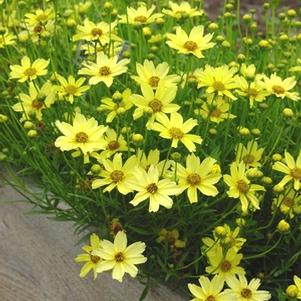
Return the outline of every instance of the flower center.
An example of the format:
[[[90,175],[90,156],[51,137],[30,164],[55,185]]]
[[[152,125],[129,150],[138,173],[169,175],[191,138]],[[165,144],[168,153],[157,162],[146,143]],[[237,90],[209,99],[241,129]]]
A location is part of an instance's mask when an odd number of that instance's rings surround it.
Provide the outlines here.
[[[160,78],[156,76],[152,76],[151,78],[150,76],[149,83],[151,87],[155,87],[155,88],[157,87],[160,80]]]
[[[146,189],[148,193],[149,193],[153,194],[157,192],[158,188],[158,186],[154,183],[152,183],[148,185]]]
[[[31,67],[29,68],[24,71],[24,75],[28,76],[29,77],[34,76],[37,72],[38,71],[34,68]]]
[[[97,36],[101,36],[102,34],[102,30],[98,28],[95,28],[91,30],[91,32],[92,36],[97,37]]]
[[[111,141],[110,141],[107,146],[107,149],[111,150],[112,151],[113,151],[119,148],[120,146],[119,142],[115,140]]]
[[[251,96],[256,97],[258,95],[258,91],[257,90],[253,88],[248,88],[246,92],[248,96]]]
[[[148,105],[149,105],[149,106],[153,111],[153,112],[157,113],[155,112],[160,112],[163,106],[161,101],[157,99],[152,99],[154,100],[150,101]]]
[[[115,260],[118,262],[120,262],[124,261],[125,258],[122,252],[118,252],[115,256]]]
[[[290,208],[294,206],[294,199],[290,198],[291,197],[287,197],[283,200],[282,204],[283,204],[288,207],[290,207]]]
[[[197,44],[193,41],[186,41],[184,45],[184,48],[188,50],[189,51],[193,51],[197,49],[198,48]]]
[[[243,180],[239,180],[237,183],[237,189],[240,191],[238,192],[245,193],[249,190],[249,185]]]
[[[206,300],[207,301],[215,301],[216,300],[214,296],[212,295],[211,295],[207,297]]]
[[[214,81],[213,85],[212,85],[215,90],[218,91],[224,91],[225,89],[225,88],[224,84],[220,81]]]
[[[169,133],[173,139],[182,139],[184,135],[184,134],[179,128],[173,127],[169,129]]]
[[[145,23],[147,21],[147,17],[145,16],[138,16],[134,18],[134,21],[140,23]]]
[[[242,297],[248,299],[250,299],[252,296],[252,291],[250,289],[246,288],[244,288],[243,290],[242,288],[241,295]]]
[[[246,155],[245,155],[242,159],[245,164],[249,164],[254,162],[255,159],[253,155],[249,154],[248,154]]]
[[[77,91],[78,90],[77,86],[73,85],[69,85],[65,87],[65,91],[67,94],[74,95]]]
[[[285,93],[285,89],[282,87],[278,85],[274,85],[272,88],[275,93],[277,94],[281,94]]]
[[[44,104],[44,102],[37,99],[33,100],[31,105],[32,105],[33,108],[38,109],[42,108]]]
[[[76,142],[81,143],[85,143],[87,142],[89,137],[88,136],[87,134],[83,132],[80,132],[76,134],[75,138]]]
[[[34,32],[40,34],[43,30],[44,29],[42,25],[36,25],[33,30]]]
[[[194,186],[199,184],[201,180],[201,177],[196,173],[191,173],[193,174],[189,174],[187,177],[187,181],[190,185]]]
[[[290,172],[290,174],[294,179],[301,180],[301,169],[296,167],[297,168],[293,168]]]
[[[212,117],[220,117],[220,116],[222,112],[217,108],[213,110],[210,115]]]
[[[224,272],[228,272],[232,267],[232,264],[227,260],[223,260],[225,261],[222,261],[220,265],[220,269]]]
[[[90,260],[95,264],[97,264],[100,260],[101,258],[99,256],[90,254]]]
[[[105,66],[101,67],[99,70],[99,74],[102,76],[107,76],[111,74],[111,71],[109,67]]]
[[[123,177],[124,177],[124,173],[122,171],[118,170],[114,170],[111,174],[110,177],[113,182],[117,183],[121,181],[122,181]]]

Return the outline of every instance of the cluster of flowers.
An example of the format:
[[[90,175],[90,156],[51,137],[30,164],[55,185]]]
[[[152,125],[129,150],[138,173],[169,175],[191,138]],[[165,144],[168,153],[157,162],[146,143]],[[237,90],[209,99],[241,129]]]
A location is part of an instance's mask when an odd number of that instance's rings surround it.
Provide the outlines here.
[[[10,63],[9,83],[20,82],[15,88],[17,101],[9,105],[18,115],[19,122],[28,137],[34,139],[41,135],[46,122],[56,137],[48,142],[63,152],[72,151],[71,158],[79,158],[86,177],[89,189],[98,191],[102,196],[126,199],[126,205],[137,207],[141,215],[156,214],[162,210],[170,209],[180,201],[191,207],[209,197],[208,207],[229,198],[239,200],[232,204],[240,216],[236,220],[237,227],[233,231],[229,225],[215,227],[212,238],[202,238],[202,256],[206,257],[209,264],[204,270],[213,276],[211,280],[206,276],[199,276],[200,285],[188,284],[195,301],[217,301],[236,300],[265,301],[271,298],[270,292],[259,290],[260,280],[254,277],[248,282],[245,269],[239,266],[243,256],[239,251],[248,239],[239,237],[240,230],[244,228],[247,216],[255,214],[274,192],[275,197],[269,204],[270,211],[282,214],[276,226],[278,232],[285,235],[301,213],[301,145],[296,142],[289,153],[289,142],[276,153],[284,129],[279,130],[276,141],[269,150],[260,138],[265,125],[259,120],[251,130],[245,126],[248,114],[262,116],[261,110],[273,109],[272,114],[289,120],[299,111],[299,98],[296,76],[280,75],[275,66],[270,66],[271,72],[258,72],[263,68],[251,63],[243,63],[244,54],[236,61],[216,65],[205,58],[213,55],[215,47],[229,48],[226,40],[205,32],[206,27],[185,21],[204,16],[204,11],[184,1],[180,4],[171,2],[160,12],[153,4],[149,9],[145,3],[140,3],[137,8],[127,7],[125,14],[118,12],[109,1],[104,3],[105,14],[110,17],[110,22],[93,22],[85,15],[95,3],[86,1],[65,12],[65,26],[70,29],[65,39],[70,38],[76,58],[71,70],[58,67],[55,59],[26,53],[19,57],[19,63]],[[126,229],[117,229],[113,243],[92,233],[89,244],[83,247],[84,253],[75,258],[76,262],[85,262],[80,273],[81,278],[93,269],[94,275],[113,269],[112,277],[121,282],[125,273],[135,278],[138,271],[136,265],[145,263],[147,259],[143,254],[147,245],[140,241],[127,246]],[[6,18],[7,27],[0,27],[0,50],[30,42],[41,47],[57,35],[57,13],[50,7],[25,14],[23,22],[17,24],[16,11]],[[161,229],[155,243],[167,243],[175,260],[191,242],[181,239],[177,229],[170,229],[168,225]],[[216,136],[219,131],[225,131],[225,137],[217,152],[204,150],[211,147],[208,135]],[[301,279],[294,275],[294,284],[287,287],[287,296],[301,298]],[[180,24],[163,33],[154,34],[151,26],[163,25],[169,17]],[[159,45],[163,45],[174,58],[155,57],[151,54],[146,59],[142,52],[148,48],[155,52],[159,50]],[[245,139],[236,141],[234,146],[227,144],[230,127]],[[265,49],[273,44],[273,40],[261,40],[257,46]],[[220,26],[212,22],[207,26],[210,31],[216,31]],[[0,124],[9,122],[8,115],[0,114]],[[300,66],[293,66],[288,72],[300,72]],[[247,46],[253,43],[251,38],[242,39]],[[134,37],[133,25],[137,26],[139,37]],[[130,43],[123,38],[126,27]],[[183,70],[179,57],[188,65]],[[286,17],[295,18],[291,9]],[[251,17],[244,15],[244,21],[249,22]],[[11,28],[19,28],[18,32],[11,32]],[[228,148],[235,151],[229,155]],[[219,151],[228,155],[217,155]],[[144,210],[148,203],[148,213]]]

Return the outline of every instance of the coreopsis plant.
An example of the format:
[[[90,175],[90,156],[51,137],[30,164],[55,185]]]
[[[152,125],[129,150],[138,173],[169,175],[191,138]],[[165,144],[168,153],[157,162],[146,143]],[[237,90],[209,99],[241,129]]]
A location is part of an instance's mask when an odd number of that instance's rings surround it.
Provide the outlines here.
[[[79,276],[97,278],[99,273],[111,272],[112,278],[122,282],[129,275],[147,284],[140,301],[153,283],[165,283],[182,292],[194,301],[263,301],[268,300],[291,301],[301,298],[300,264],[301,234],[301,188],[300,59],[301,55],[300,10],[283,7],[275,0],[250,9],[244,7],[246,1],[224,0],[221,9],[214,7],[216,18],[206,9],[213,1],[96,1],[36,1],[0,1],[0,181],[8,182],[24,195],[40,211],[59,220],[71,221],[83,240],[90,239],[75,260],[79,265]],[[38,189],[30,189],[25,183],[31,177]]]

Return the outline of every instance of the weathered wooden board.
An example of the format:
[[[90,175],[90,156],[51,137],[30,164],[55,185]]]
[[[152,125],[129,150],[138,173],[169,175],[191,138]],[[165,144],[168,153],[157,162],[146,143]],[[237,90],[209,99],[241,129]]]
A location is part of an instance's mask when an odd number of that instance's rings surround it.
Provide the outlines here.
[[[10,188],[1,186],[0,191],[0,301],[137,301],[144,287],[136,280],[128,278],[121,284],[112,280],[110,274],[103,274],[94,281],[89,277],[81,280],[78,275],[81,267],[72,261],[81,248],[73,246],[77,239],[74,235],[71,225],[67,223],[61,223],[49,220],[46,216],[40,216],[29,214],[31,206],[26,203],[13,201],[23,199]],[[151,290],[146,299],[148,301],[183,301],[183,298],[164,287],[159,287]]]

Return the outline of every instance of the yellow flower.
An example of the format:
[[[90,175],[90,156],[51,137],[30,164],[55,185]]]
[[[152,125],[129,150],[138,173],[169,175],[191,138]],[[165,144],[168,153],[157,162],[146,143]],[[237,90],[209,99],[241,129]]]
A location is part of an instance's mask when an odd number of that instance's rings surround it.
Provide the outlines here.
[[[20,102],[12,106],[13,110],[17,112],[23,112],[22,120],[32,119],[33,117],[39,120],[43,120],[42,119],[43,110],[50,107],[55,101],[56,93],[56,89],[48,80],[40,89],[31,82],[29,85],[29,94],[21,93],[19,94]]]
[[[65,98],[71,103],[73,103],[75,97],[81,96],[85,91],[89,90],[90,87],[86,85],[83,86],[84,81],[85,83],[85,78],[82,78],[82,77],[77,80],[72,76],[71,75],[66,79],[62,76],[56,73],[55,78],[59,81],[60,85],[59,87],[58,85],[58,92],[60,96]]]
[[[183,1],[179,4],[175,3],[176,2],[169,1],[169,3],[168,4],[170,9],[165,9],[163,8],[162,12],[165,14],[177,19],[179,19],[187,17],[191,17],[200,16],[204,14],[203,10],[198,10],[198,8],[192,8],[189,2],[185,1]]]
[[[264,89],[263,85],[259,83],[257,79],[250,83],[243,77],[237,77],[237,82],[238,88],[237,93],[240,95],[248,98],[250,105],[251,109],[254,105],[254,102],[263,102],[268,95],[270,95],[270,93]]]
[[[214,185],[218,182],[221,177],[221,173],[214,173],[213,169],[216,163],[216,160],[210,157],[205,158],[201,163],[199,158],[192,154],[187,156],[186,161],[186,168],[181,165],[182,164],[177,164],[176,169],[176,174],[179,179],[178,187],[183,191],[187,189],[187,195],[190,203],[194,203],[198,201],[198,190],[203,194],[207,196],[216,196],[218,193],[218,191]]]
[[[236,152],[236,162],[238,163],[242,162],[245,164],[246,168],[254,167],[255,168],[262,166],[261,165],[260,161],[264,150],[263,148],[258,148],[258,143],[254,140],[248,142],[246,147],[241,143],[238,144],[235,150]]]
[[[117,38],[117,36],[113,34],[116,26],[118,22],[112,22],[109,24],[105,22],[94,23],[88,19],[84,19],[83,25],[78,25],[77,30],[78,31],[73,37],[73,41],[83,40],[88,41],[99,41],[99,42],[102,46],[108,44],[112,38]]]
[[[95,158],[102,164],[102,160],[107,158],[110,157],[117,152],[127,151],[129,149],[127,145],[127,143],[122,134],[118,135],[114,129],[108,128],[105,134],[104,138],[105,146],[105,150],[100,153],[91,154],[91,156]]]
[[[215,44],[215,43],[210,42],[214,34],[208,34],[204,36],[204,26],[200,25],[198,26],[194,26],[189,34],[189,36],[179,25],[176,29],[176,34],[172,34],[168,33],[167,36],[168,40],[166,43],[172,48],[176,49],[179,53],[188,54],[192,54],[199,58],[204,58],[202,51],[212,48]]]
[[[128,14],[119,16],[120,20],[119,19],[119,23],[130,24],[136,25],[149,24],[155,22],[157,18],[159,18],[163,16],[163,14],[159,13],[153,13],[156,8],[153,4],[149,10],[145,5],[141,5],[136,9],[135,9],[131,7],[127,7],[127,13]]]
[[[264,76],[264,78],[263,78],[266,90],[271,94],[275,95],[277,97],[282,98],[280,99],[288,98],[294,101],[296,101],[300,99],[300,98],[297,92],[289,92],[289,90],[293,89],[295,86],[297,82],[296,83],[295,77],[289,77],[283,80],[278,76],[274,72],[270,77]]]
[[[293,190],[288,187],[283,193],[279,194],[277,198],[274,198],[273,203],[273,209],[278,208],[280,209],[280,212],[292,218],[297,214],[301,214],[301,195],[298,194]]]
[[[202,139],[199,135],[188,134],[197,124],[196,120],[191,118],[184,122],[182,117],[179,113],[173,112],[175,113],[171,113],[170,119],[165,115],[160,115],[156,118],[158,122],[154,122],[151,126],[152,130],[160,132],[160,137],[167,139],[172,139],[171,147],[176,148],[178,147],[178,142],[181,141],[190,152],[194,152],[196,150],[195,143],[200,144],[202,143]]]
[[[248,65],[247,65],[243,63],[241,66],[240,71],[241,74],[245,77],[249,79],[253,79],[255,76],[256,68],[254,64]]]
[[[25,16],[25,21],[28,26],[30,26],[43,25],[55,17],[53,10],[50,7],[49,9],[41,10],[43,9],[38,9],[33,13],[27,13]]]
[[[200,276],[199,280],[200,286],[194,284],[188,283],[188,287],[190,291],[194,297],[191,301],[228,301],[227,295],[223,292],[222,292],[224,285],[224,281],[217,275],[216,274],[210,282],[210,279],[204,276]]]
[[[301,279],[297,276],[295,274],[294,278],[294,282],[298,290],[297,299],[301,300]]]
[[[127,246],[127,237],[124,231],[119,231],[115,237],[114,244],[107,240],[103,240],[101,244],[101,249],[93,251],[93,255],[99,256],[102,260],[96,268],[96,272],[99,273],[113,269],[112,278],[122,282],[123,277],[125,273],[129,273],[131,277],[136,277],[138,270],[136,265],[145,263],[148,259],[142,254],[145,250],[145,243],[139,241]]]
[[[82,247],[82,248],[85,253],[79,255],[75,258],[75,262],[79,263],[84,262],[86,262],[85,263],[81,269],[80,273],[80,277],[84,277],[88,274],[90,270],[93,270],[94,275],[94,279],[96,279],[97,275],[96,270],[97,267],[101,261],[100,257],[96,255],[92,255],[92,252],[99,250],[101,246],[101,242],[98,236],[94,233],[90,236],[90,245],[86,245]]]
[[[131,186],[130,188],[129,183],[133,177],[133,170],[137,165],[137,161],[135,156],[131,156],[123,165],[122,158],[122,154],[117,152],[114,156],[112,161],[108,159],[101,160],[104,168],[100,173],[101,179],[95,179],[92,183],[92,189],[96,189],[103,186],[108,186],[102,192],[109,192],[116,188],[120,193],[125,195],[132,191]]]
[[[285,157],[284,162],[286,163],[279,162],[275,162],[272,168],[276,170],[285,174],[284,178],[277,184],[283,187],[290,181],[294,181],[293,185],[294,189],[298,191],[301,187],[301,149],[299,153],[296,162],[290,153],[286,151],[285,152]]]
[[[180,105],[170,103],[175,99],[177,91],[177,86],[166,87],[164,84],[160,83],[156,91],[154,91],[150,85],[142,84],[141,89],[143,96],[136,94],[132,94],[131,99],[132,103],[137,107],[133,114],[134,120],[135,120],[143,116],[143,113],[151,114],[148,124],[150,124],[159,116],[170,113],[178,111],[180,109]]]
[[[33,80],[40,76],[46,75],[48,71],[47,72],[47,67],[49,63],[49,60],[39,59],[35,60],[32,64],[30,60],[27,56],[24,56],[21,60],[21,65],[11,65],[10,67],[11,71],[10,74],[10,78],[14,79],[18,79],[19,82],[24,82],[28,80]]]
[[[124,73],[128,70],[126,66],[130,61],[126,59],[119,60],[119,56],[115,56],[110,58],[102,52],[97,54],[96,63],[92,62],[83,63],[84,67],[78,73],[82,75],[86,75],[90,76],[89,84],[94,85],[98,84],[100,82],[104,82],[107,87],[110,87],[113,83],[114,77]]]
[[[121,97],[117,99],[113,99],[106,97],[102,99],[101,100],[101,105],[96,109],[99,111],[110,111],[107,115],[106,122],[110,123],[114,120],[116,116],[123,114],[129,110],[133,105],[131,101],[130,100],[132,93],[130,89],[125,89],[121,95]]]
[[[245,273],[244,269],[243,268],[239,266],[240,262],[243,257],[243,255],[242,254],[238,254],[234,249],[229,249],[224,256],[223,252],[223,248],[218,248],[217,252],[215,253],[213,257],[212,254],[208,253],[207,252],[210,265],[206,267],[206,272],[212,274],[217,274],[221,277],[221,281],[225,281],[228,283],[236,275],[244,275]]]
[[[0,34],[0,48],[3,48],[8,45],[14,45],[16,42],[16,36],[8,32],[7,32],[3,34]]]
[[[83,115],[79,113],[76,113],[72,125],[68,123],[64,122],[56,121],[55,124],[59,131],[64,135],[57,138],[55,142],[55,146],[59,148],[63,151],[75,150],[80,149],[84,155],[104,148],[105,144],[103,139],[103,135],[108,128],[101,125],[99,126],[97,121],[93,117],[88,119]]]
[[[198,84],[197,88],[207,87],[206,92],[209,93],[215,93],[221,96],[226,96],[235,101],[236,97],[230,92],[237,87],[237,76],[235,76],[237,70],[235,67],[229,68],[229,66],[225,65],[218,67],[214,67],[206,65],[204,70],[200,69],[195,72],[195,76]]]
[[[160,180],[158,168],[155,166],[151,165],[147,172],[141,168],[137,168],[134,173],[135,180],[131,181],[129,185],[133,190],[138,191],[133,200],[129,201],[132,205],[136,206],[145,200],[149,198],[149,212],[158,212],[160,205],[166,208],[170,209],[173,204],[173,200],[168,195],[175,195],[180,192],[176,185],[176,183],[168,179]]]
[[[260,209],[259,204],[259,199],[257,198],[255,193],[258,191],[265,191],[264,187],[260,185],[250,183],[250,181],[246,175],[246,167],[243,162],[237,163],[238,162],[233,162],[230,167],[230,175],[225,175],[223,176],[225,183],[229,186],[229,190],[227,192],[228,196],[234,198],[239,198],[241,202],[241,206],[242,212],[247,213],[250,203],[256,209]]]
[[[215,123],[220,123],[227,119],[233,119],[237,117],[229,112],[230,106],[230,104],[224,100],[222,96],[217,96],[217,97],[213,94],[208,94],[207,97],[207,101],[202,104],[201,108],[196,109],[195,108],[194,113],[201,116],[205,119]]]
[[[237,277],[233,277],[228,279],[227,284],[230,288],[231,289],[226,289],[225,292],[227,295],[227,300],[244,301],[266,301],[271,299],[271,294],[267,291],[262,290],[258,290],[259,287],[261,283],[260,284],[260,279],[254,278],[248,283],[247,278],[243,275],[238,275],[238,279]]]
[[[143,64],[144,65],[137,63],[136,65],[136,69],[138,76],[132,76],[133,79],[140,85],[145,84],[149,84],[153,89],[157,89],[158,86],[161,82],[165,87],[169,87],[174,86],[180,81],[180,76],[174,74],[168,75],[169,69],[169,65],[165,62],[161,63],[156,66],[155,66],[153,62],[148,60],[145,60]]]

